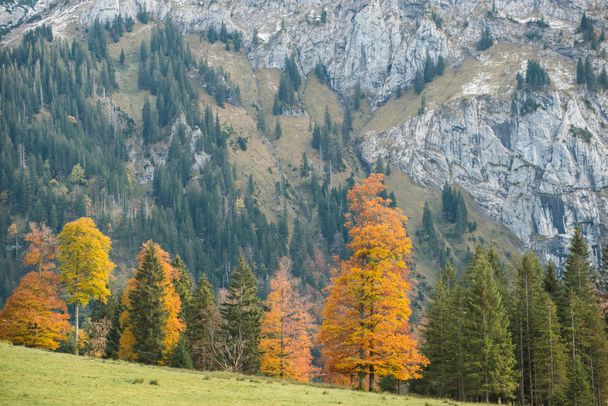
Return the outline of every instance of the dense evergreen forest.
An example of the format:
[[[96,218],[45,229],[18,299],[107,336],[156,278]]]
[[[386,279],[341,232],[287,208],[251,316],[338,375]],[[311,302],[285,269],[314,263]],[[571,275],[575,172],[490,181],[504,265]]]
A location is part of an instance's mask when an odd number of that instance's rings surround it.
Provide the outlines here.
[[[239,103],[238,89],[226,82],[218,83],[223,73],[194,60],[181,35],[170,22],[154,30],[150,44],[142,43],[138,85],[155,96],[156,103],[145,102],[142,111],[142,133],[138,135],[132,119],[111,104],[111,93],[116,91],[115,62],[108,54],[107,43],[131,28],[127,20],[117,19],[111,24],[94,23],[85,41],[75,40],[68,42],[53,39],[52,30],[46,26],[26,34],[21,45],[0,51],[1,79],[1,121],[0,229],[7,248],[0,253],[1,269],[0,298],[5,299],[16,285],[23,270],[18,263],[27,221],[46,222],[56,233],[64,222],[86,215],[94,216],[102,230],[119,242],[126,257],[136,251],[149,234],[153,236],[168,249],[182,257],[197,278],[204,272],[216,287],[226,283],[229,271],[242,251],[255,265],[259,276],[276,267],[279,256],[287,254],[290,248],[301,268],[311,249],[302,227],[289,247],[286,219],[282,216],[276,224],[268,220],[256,202],[254,182],[250,179],[245,188],[236,188],[236,170],[227,159],[227,136],[218,118],[209,107],[199,112],[198,95],[189,73],[198,72],[208,92],[221,102]],[[163,165],[157,168],[151,189],[143,190],[127,172],[128,139],[142,137],[144,144],[168,143],[168,153]],[[312,174],[311,187],[321,214],[329,219],[340,219],[338,211],[344,192],[330,190],[325,182]],[[329,242],[340,229],[340,220],[327,221],[323,232]],[[193,150],[208,155],[203,170],[194,171]],[[193,140],[193,128],[201,128],[203,136]],[[176,120],[181,113],[185,120]]]

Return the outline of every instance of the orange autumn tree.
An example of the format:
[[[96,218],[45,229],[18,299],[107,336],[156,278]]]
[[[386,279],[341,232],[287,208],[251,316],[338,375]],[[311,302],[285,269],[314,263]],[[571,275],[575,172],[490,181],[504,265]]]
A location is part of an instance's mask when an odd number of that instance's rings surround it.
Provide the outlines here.
[[[358,387],[363,390],[365,377],[368,377],[368,388],[372,392],[377,377],[392,376],[402,381],[420,377],[419,370],[429,362],[418,350],[417,341],[413,336],[408,321],[411,314],[410,303],[406,293],[411,289],[407,278],[409,270],[408,262],[410,257],[412,246],[404,225],[407,219],[399,208],[390,207],[391,200],[379,196],[385,190],[382,174],[373,174],[360,184],[354,186],[348,193],[349,211],[346,224],[352,241],[347,245],[353,254],[349,259],[341,262],[340,268],[332,282],[325,304],[319,338],[324,359],[333,372],[350,376],[358,376]]]
[[[185,324],[179,317],[181,302],[173,284],[178,272],[171,264],[170,256],[157,244],[152,241],[147,241],[143,246],[138,256],[138,268],[134,277],[129,279],[122,300],[125,310],[120,317],[124,330],[123,334],[120,339],[119,358],[130,360],[138,360],[142,362],[163,364],[169,357],[179,342],[181,333],[185,330]],[[159,334],[140,333],[141,326],[150,321],[154,321],[151,326],[142,330],[155,331]],[[137,293],[141,291],[146,299],[134,303],[134,298],[143,297]]]
[[[59,297],[59,279],[57,275],[49,270],[40,272],[30,272],[22,278],[19,285],[8,299],[4,307],[0,312],[0,340],[6,340],[15,344],[55,350],[59,347],[61,341],[65,340],[70,327],[66,303]]]
[[[312,318],[308,311],[309,306],[300,298],[295,288],[295,281],[289,270],[291,265],[290,259],[283,257],[280,261],[278,270],[270,282],[270,291],[266,303],[268,310],[263,316],[261,323],[259,350],[260,354],[260,371],[266,375],[303,381],[307,381],[312,378],[314,371],[311,351],[312,343],[311,330],[313,326]]]
[[[30,231],[23,238],[29,243],[29,247],[24,255],[23,262],[26,265],[35,266],[39,272],[53,270],[56,266],[54,260],[57,253],[57,239],[50,228],[44,224],[40,225],[33,222],[29,222]]]

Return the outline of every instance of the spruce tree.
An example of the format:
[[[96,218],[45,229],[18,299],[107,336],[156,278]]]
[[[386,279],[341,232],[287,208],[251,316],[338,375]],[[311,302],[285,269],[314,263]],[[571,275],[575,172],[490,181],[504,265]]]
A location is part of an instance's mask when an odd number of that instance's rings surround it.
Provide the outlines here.
[[[426,323],[424,327],[424,344],[421,349],[425,356],[429,359],[430,363],[423,373],[424,383],[428,385],[432,393],[440,397],[451,396],[458,396],[459,357],[458,324],[459,314],[457,306],[457,296],[455,274],[454,268],[448,264],[441,275],[431,295],[426,314]]]
[[[537,355],[534,371],[536,378],[535,384],[538,397],[543,398],[547,404],[554,405],[559,405],[564,403],[564,397],[565,387],[567,383],[567,360],[566,347],[561,334],[561,327],[555,303],[547,293],[544,291],[540,297],[539,306],[537,310],[538,326],[536,333],[536,338],[533,344],[533,353]]]
[[[426,83],[428,83],[432,81],[435,76],[435,66],[429,54],[427,50],[427,52],[424,67],[424,79]]]
[[[193,362],[188,349],[185,336],[181,336],[179,341],[173,351],[171,355],[170,363],[172,367],[178,368],[191,369],[193,368]]]
[[[304,267],[307,256],[307,249],[306,245],[305,232],[300,220],[296,217],[293,230],[290,241],[289,252],[293,262],[292,269],[294,276],[302,278],[304,277]]]
[[[603,67],[601,72],[598,77],[597,82],[598,80],[598,85],[602,88],[600,89],[607,90],[608,88],[608,74],[605,67]]]
[[[139,362],[151,364],[161,362],[163,358],[164,345],[163,341],[165,333],[165,324],[168,317],[168,313],[163,304],[164,286],[164,273],[161,262],[152,242],[148,242],[144,249],[141,265],[136,271],[135,276],[136,285],[129,295],[131,306],[128,317],[135,340],[133,348]]]
[[[560,315],[569,357],[572,365],[578,368],[579,362],[583,372],[572,375],[576,382],[570,382],[570,389],[583,387],[577,382],[584,376],[591,391],[593,405],[603,404],[608,396],[608,341],[605,321],[601,315],[601,310],[597,299],[594,293],[593,278],[593,268],[589,260],[589,250],[587,244],[580,228],[576,228],[574,235],[570,243],[568,256],[566,260],[564,276],[564,287],[560,302]],[[571,402],[579,402],[579,397],[571,397],[579,392],[568,390],[571,396],[567,399]]]
[[[278,94],[276,95],[275,95],[273,103],[272,112],[273,115],[280,115],[282,111],[281,104]]]
[[[593,21],[584,12],[582,17],[577,31],[578,32],[583,34],[583,40],[586,42],[590,42],[593,49],[596,49],[598,44],[598,40],[595,34]]]
[[[598,271],[596,279],[596,287],[600,295],[604,296],[608,295],[608,243],[603,249],[602,253],[601,262]]]
[[[179,295],[181,302],[181,309],[179,315],[180,319],[185,320],[191,304],[193,289],[193,283],[191,274],[181,257],[177,255],[171,264],[176,271],[174,277],[173,283],[177,294]]]
[[[482,247],[478,247],[472,261],[467,270],[465,279],[466,291],[466,317],[464,321],[464,343],[465,351],[464,366],[468,390],[467,397],[480,398],[487,402],[491,399],[500,399],[512,397],[516,388],[514,350],[509,329],[509,321],[499,287],[496,281],[494,271]]]
[[[441,76],[444,74],[445,68],[445,63],[444,58],[440,55],[439,55],[437,60],[436,67],[435,66],[436,75]]]
[[[256,126],[259,132],[262,134],[266,135],[266,134],[268,130],[266,125],[264,113],[262,109],[258,108],[257,115],[257,119]]]
[[[214,342],[217,338],[217,332],[219,324],[219,312],[215,300],[215,295],[212,287],[205,274],[202,274],[197,287],[193,295],[192,301],[187,319],[188,323],[187,334],[189,341],[191,357],[195,368],[203,370],[210,370],[216,367],[214,356]]]
[[[589,58],[586,58],[584,64],[584,73],[585,83],[589,89],[594,90],[596,89],[597,85],[597,81],[593,67]]]
[[[274,135],[275,139],[277,139],[281,138],[282,134],[282,128],[279,120],[277,118],[275,126]]]
[[[480,51],[484,51],[490,48],[493,44],[493,40],[491,32],[489,27],[485,26],[482,32],[481,37],[477,44],[477,49]]]
[[[548,293],[543,290],[544,278],[544,272],[537,256],[532,253],[528,253],[518,262],[514,290],[514,308],[511,326],[513,339],[516,347],[516,357],[520,374],[518,395],[521,404],[545,404],[562,396],[565,379],[565,350],[560,335],[560,327],[555,306]]]
[[[568,384],[565,396],[568,405],[575,406],[585,406],[593,404],[591,389],[589,383],[589,379],[580,359],[575,357],[570,359],[568,367]]]
[[[345,108],[343,121],[342,126],[342,132],[343,138],[345,142],[348,142],[350,138],[350,134],[353,128],[352,116],[352,112],[350,106],[347,105]]]
[[[532,59],[527,61],[527,65],[525,77],[525,83],[528,89],[533,91],[540,90],[544,88],[550,84],[550,79],[548,74],[539,62]]]
[[[111,297],[109,305],[111,326],[106,339],[106,344],[104,358],[117,359],[120,343],[120,339],[123,331],[120,319],[120,315],[124,310],[124,306],[120,303],[120,299],[122,296],[122,292],[116,295]]]
[[[576,83],[579,84],[585,84],[585,71],[584,64],[582,60],[582,58],[579,58],[577,62],[576,71]]]
[[[570,291],[576,294],[587,293],[590,288],[590,283],[592,275],[593,269],[589,259],[589,252],[587,244],[580,228],[576,228],[574,235],[569,244],[569,253],[566,259],[564,277],[563,275],[565,291]]]
[[[489,263],[493,271],[496,282],[502,297],[502,301],[506,308],[510,311],[512,303],[511,297],[509,289],[509,283],[506,266],[501,260],[495,246],[491,246],[486,249],[486,256]]]
[[[207,38],[209,42],[213,44],[217,39],[218,35],[216,30],[214,26],[210,26],[208,29],[207,34]]]
[[[353,108],[355,111],[359,111],[361,107],[362,90],[361,87],[360,82],[358,81],[355,86],[354,97],[353,104]]]
[[[324,127],[328,133],[332,132],[333,125],[333,121],[327,105],[326,105],[324,113]]]
[[[454,234],[459,237],[460,237],[466,232],[468,224],[468,215],[465,202],[462,193],[458,191],[455,209],[455,219]]]
[[[302,156],[302,160],[300,168],[300,176],[304,178],[308,176],[310,170],[307,156],[305,152],[303,152]]]
[[[437,237],[433,219],[432,215],[428,201],[425,201],[424,209],[423,210],[422,223],[423,229],[425,233],[432,245],[436,245],[437,241]]]
[[[260,323],[263,311],[261,302],[257,295],[257,280],[254,274],[243,258],[241,258],[238,267],[232,275],[226,299],[221,305],[220,311],[223,321],[221,328],[222,339],[224,343],[223,362],[228,369],[236,372],[249,373],[254,373],[258,371],[259,367],[258,347],[259,341]]]
[[[321,141],[321,131],[318,125],[316,123],[313,130],[311,144],[312,148],[319,150]]]
[[[152,107],[149,98],[146,96],[144,99],[144,103],[142,109],[142,136],[145,144],[152,143],[158,141],[158,133],[159,133],[156,114],[152,111]]]
[[[424,88],[425,84],[425,81],[424,76],[422,72],[418,71],[415,76],[413,86],[414,84],[414,89],[416,93],[416,94],[420,94]]]
[[[557,277],[557,271],[553,262],[549,261],[546,266],[545,269],[544,283],[543,285],[544,289],[550,296],[553,301],[557,304],[560,298],[561,292],[561,286],[560,282]]]

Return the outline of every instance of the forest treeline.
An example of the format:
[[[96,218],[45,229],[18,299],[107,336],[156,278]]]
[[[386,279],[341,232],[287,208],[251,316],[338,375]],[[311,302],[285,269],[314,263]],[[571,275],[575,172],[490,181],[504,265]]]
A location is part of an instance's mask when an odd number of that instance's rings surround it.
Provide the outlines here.
[[[423,352],[429,357],[430,365],[424,373],[424,379],[417,387],[423,392],[462,400],[495,401],[514,399],[522,405],[604,405],[607,399],[608,369],[607,307],[608,299],[608,246],[603,251],[602,265],[597,269],[590,263],[590,252],[581,231],[577,227],[568,247],[568,256],[562,269],[557,269],[551,261],[544,266],[536,255],[529,252],[507,264],[500,263],[495,249],[478,247],[463,274],[459,276],[449,264],[443,271],[431,296],[423,328]]]
[[[260,284],[252,267],[243,257],[232,271],[227,289],[214,290],[205,273],[195,282],[180,256],[173,257],[151,239],[143,243],[137,258],[137,268],[122,290],[109,291],[109,282],[115,265],[110,259],[111,239],[99,231],[93,219],[84,217],[66,224],[56,237],[47,225],[32,223],[24,239],[29,243],[22,262],[35,270],[23,277],[0,313],[0,338],[18,344],[104,357],[186,368],[254,373],[305,381],[316,378],[373,390],[380,379],[387,376],[403,381],[420,377],[420,369],[429,362],[419,350],[410,324],[409,276],[412,245],[405,228],[405,215],[384,196],[383,174],[372,174],[368,179],[352,187],[347,194],[349,205],[344,221],[349,233],[348,248],[353,255],[341,262],[330,283],[330,292],[323,309],[321,324],[301,280],[293,276],[291,261],[286,257],[281,258],[270,280],[270,289],[265,301],[259,293]],[[79,308],[89,307],[83,330],[80,326]],[[73,328],[66,305],[73,305]],[[314,348],[322,350],[313,362]]]
[[[134,274],[123,287],[108,288],[114,264],[110,260],[111,240],[98,230],[92,218],[83,218],[67,223],[56,237],[48,226],[32,223],[25,239],[29,245],[21,260],[34,270],[22,278],[0,313],[0,338],[18,344],[102,357],[187,368],[263,374],[302,381],[323,381],[368,390],[411,391],[469,401],[515,402],[522,405],[603,405],[607,397],[608,343],[605,311],[608,294],[608,248],[604,249],[602,266],[596,269],[591,264],[587,244],[579,228],[574,231],[563,270],[542,261],[530,251],[505,264],[492,246],[478,246],[461,274],[448,263],[433,290],[420,327],[411,325],[411,243],[405,227],[405,216],[385,194],[382,174],[373,174],[347,191],[348,208],[343,219],[348,232],[347,255],[333,272],[322,309],[316,307],[303,280],[294,275],[291,259],[282,256],[270,277],[268,295],[262,295],[254,264],[242,257],[230,274],[228,288],[215,290],[204,272],[195,279],[180,257],[171,255],[151,239],[141,245]],[[80,317],[79,308],[89,309]],[[67,306],[72,304],[74,312],[69,314]],[[82,317],[84,329],[78,328]]]

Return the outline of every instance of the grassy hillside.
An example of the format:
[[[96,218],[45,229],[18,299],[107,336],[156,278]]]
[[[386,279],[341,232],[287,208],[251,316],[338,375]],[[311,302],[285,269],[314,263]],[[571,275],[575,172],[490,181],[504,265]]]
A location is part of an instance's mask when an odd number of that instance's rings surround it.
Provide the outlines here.
[[[385,394],[372,394],[318,385],[307,385],[291,383],[257,376],[247,376],[218,372],[199,372],[179,370],[170,368],[145,366],[125,362],[91,359],[0,344],[0,404],[23,405],[68,405],[72,404],[159,405],[175,404],[186,405],[305,405],[384,405],[417,406],[466,405],[451,401]]]

